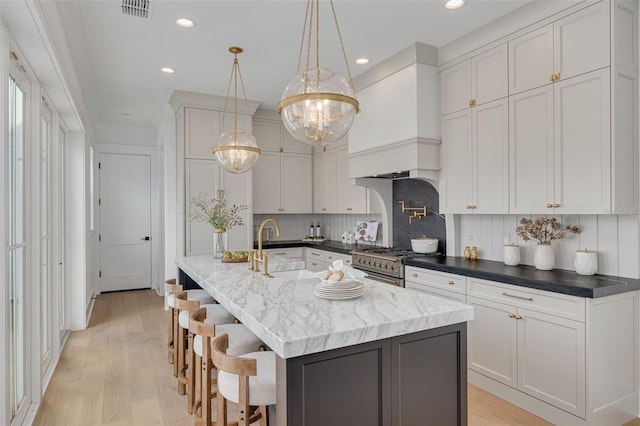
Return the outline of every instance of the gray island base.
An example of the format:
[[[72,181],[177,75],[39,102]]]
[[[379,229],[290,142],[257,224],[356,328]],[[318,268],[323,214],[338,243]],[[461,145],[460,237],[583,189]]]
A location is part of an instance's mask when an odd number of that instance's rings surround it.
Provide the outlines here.
[[[261,274],[249,271],[246,264],[226,264],[207,256],[177,258],[176,262],[179,268],[233,314],[277,354],[278,393],[275,424],[279,426],[375,426],[467,425],[467,396],[466,321],[473,319],[473,308],[467,305],[366,279],[364,296],[349,300],[327,300],[316,297],[312,292],[319,278],[299,278],[295,269],[303,268],[304,264],[284,258],[270,258],[270,269],[275,278],[266,278]]]

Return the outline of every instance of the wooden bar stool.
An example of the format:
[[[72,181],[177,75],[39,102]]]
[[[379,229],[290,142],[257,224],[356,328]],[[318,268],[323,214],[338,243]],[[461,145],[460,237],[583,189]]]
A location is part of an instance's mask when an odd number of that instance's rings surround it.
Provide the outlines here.
[[[213,338],[219,333],[227,334],[229,344],[228,353],[240,354],[259,350],[264,347],[263,343],[245,326],[241,324],[231,324],[217,325],[207,323],[206,308],[200,308],[190,314],[189,330],[193,337],[192,344],[194,355],[194,377],[195,381],[194,388],[195,392],[193,411],[196,425],[215,425],[211,418],[212,412],[211,399],[216,396],[216,392],[212,390],[212,385],[217,383],[217,379],[211,377],[216,369],[211,357]]]
[[[178,377],[177,350],[176,350],[178,334],[178,312],[175,305],[176,294],[182,292],[183,286],[176,283],[175,279],[170,279],[165,282],[165,289],[168,293],[167,300],[167,304],[170,309],[168,346],[169,352],[169,362],[174,365],[173,370],[174,377]],[[186,290],[187,300],[196,300],[203,304],[213,303],[214,299],[205,290],[199,289],[193,289],[191,290]]]
[[[247,426],[260,419],[260,426],[268,426],[268,405],[276,404],[276,357],[274,352],[270,351],[253,352],[238,356],[228,355],[229,336],[225,334],[221,334],[214,339],[212,351],[213,362],[218,370],[217,419],[216,426],[227,426],[227,399],[238,404],[238,426]]]
[[[176,294],[176,307],[178,311],[178,325],[179,325],[176,351],[177,349],[178,377],[178,393],[182,395],[187,393],[187,410],[191,415],[192,411],[194,394],[194,374],[195,356],[193,350],[193,338],[192,334],[189,330],[189,317],[190,313],[201,308],[206,309],[206,318],[205,322],[216,325],[227,324],[233,323],[235,319],[221,304],[207,304],[201,305],[199,301],[186,299],[185,292]]]

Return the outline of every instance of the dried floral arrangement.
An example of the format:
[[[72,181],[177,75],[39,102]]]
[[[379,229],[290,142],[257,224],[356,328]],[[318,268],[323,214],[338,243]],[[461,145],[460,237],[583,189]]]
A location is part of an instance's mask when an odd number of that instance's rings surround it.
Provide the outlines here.
[[[249,207],[245,204],[238,205],[233,204],[231,208],[226,207],[226,200],[223,194],[218,198],[211,198],[207,193],[200,193],[192,197],[191,202],[191,212],[189,218],[194,221],[201,222],[208,222],[218,232],[223,231],[227,231],[236,226],[240,226],[244,225],[243,219],[238,214]]]
[[[532,220],[523,217],[520,221],[520,225],[516,227],[516,234],[524,241],[534,240],[542,244],[550,244],[553,240],[562,239],[568,233],[579,233],[580,231],[579,226],[567,225],[563,228],[559,221],[555,218],[551,217],[540,217],[532,221]]]

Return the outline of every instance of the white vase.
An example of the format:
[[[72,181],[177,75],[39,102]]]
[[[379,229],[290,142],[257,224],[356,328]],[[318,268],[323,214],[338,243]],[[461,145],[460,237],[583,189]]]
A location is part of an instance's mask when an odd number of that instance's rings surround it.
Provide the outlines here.
[[[552,270],[555,265],[555,261],[553,249],[550,243],[539,243],[536,247],[534,255],[534,265],[536,269],[541,270]]]
[[[519,245],[515,244],[508,244],[503,246],[503,260],[505,265],[512,266],[517,266],[520,262],[521,258],[520,253],[520,249]]]
[[[215,228],[213,235],[213,257],[217,259],[222,258],[228,247],[228,234],[224,228]]]

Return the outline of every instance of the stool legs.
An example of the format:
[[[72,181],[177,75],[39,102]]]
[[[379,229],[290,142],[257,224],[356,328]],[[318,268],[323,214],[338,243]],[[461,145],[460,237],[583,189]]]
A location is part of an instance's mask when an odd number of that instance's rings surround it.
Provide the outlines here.
[[[173,328],[171,331],[173,337],[172,338],[173,343],[172,346],[172,355],[173,373],[174,377],[178,377],[178,353],[179,337],[178,333],[180,328],[178,323],[179,309],[173,309]]]
[[[178,327],[178,336],[176,341],[177,343],[176,347],[177,355],[178,386],[178,392],[180,395],[184,395],[186,391],[186,385],[187,375],[186,370],[187,366],[185,356],[185,348],[186,340],[185,329],[179,326]]]
[[[167,345],[168,351],[168,362],[172,364],[174,363],[174,355],[175,353],[173,336],[174,326],[174,313],[175,309],[170,307],[169,310],[168,336],[168,341]]]

